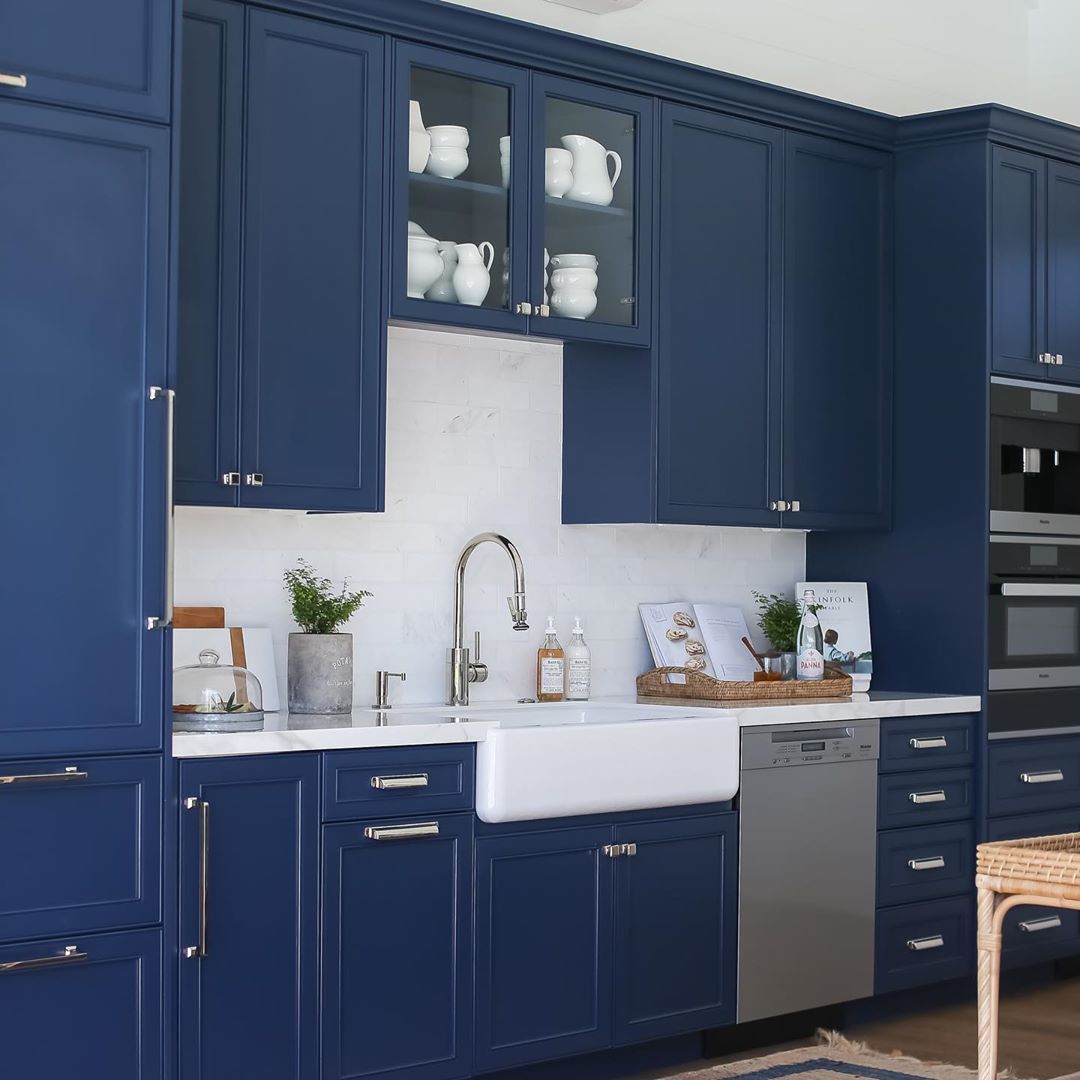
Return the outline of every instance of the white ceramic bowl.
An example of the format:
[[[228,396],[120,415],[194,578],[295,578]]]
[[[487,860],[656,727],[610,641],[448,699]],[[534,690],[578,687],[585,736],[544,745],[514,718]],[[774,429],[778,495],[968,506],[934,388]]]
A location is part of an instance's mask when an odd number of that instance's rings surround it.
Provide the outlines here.
[[[430,153],[426,169],[428,173],[441,177],[451,179],[458,177],[467,169],[469,161],[468,153],[463,147],[433,147]]]
[[[580,253],[572,253],[568,254],[555,254],[550,257],[550,266],[552,270],[575,268],[581,268],[595,271],[598,267],[598,261],[596,257],[590,254]]]
[[[436,125],[427,128],[431,141],[432,149],[443,147],[454,147],[463,149],[469,146],[470,138],[468,129],[464,126],[452,125]]]

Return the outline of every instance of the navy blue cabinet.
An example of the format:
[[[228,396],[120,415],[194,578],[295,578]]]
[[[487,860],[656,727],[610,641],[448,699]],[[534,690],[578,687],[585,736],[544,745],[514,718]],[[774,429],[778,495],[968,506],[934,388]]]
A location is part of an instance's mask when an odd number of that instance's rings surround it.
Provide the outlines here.
[[[171,53],[173,30],[173,6],[170,0],[97,0],[93,3],[71,3],[67,0],[35,0],[31,3],[6,3],[0,14],[0,97],[14,97],[163,121],[169,118],[171,94]]]
[[[1080,381],[1080,239],[1080,166],[1050,160],[1047,164],[1047,349],[1062,361],[1049,367],[1051,378],[1072,382]]]
[[[175,483],[179,502],[207,505],[236,505],[239,494],[239,297],[245,8],[222,0],[187,0],[184,6],[182,69],[181,153],[179,160],[179,241],[177,341]]]
[[[803,528],[885,528],[891,520],[892,316],[892,160],[888,154],[791,132],[785,134],[784,364],[783,497],[794,512],[784,517],[785,524]]]
[[[80,937],[74,936],[0,947],[0,1044],[3,1048],[3,1072],[6,1077],[39,1080],[69,1080],[73,1075],[112,1080],[157,1080],[161,1077],[162,939],[158,929]]]
[[[594,826],[479,838],[476,844],[475,964],[476,1032],[475,1058],[477,1071],[487,1071],[602,1049],[611,1045],[612,999],[612,906],[614,862],[602,849],[613,842],[611,827]]]
[[[382,278],[384,38],[320,21],[261,11],[249,11],[245,76],[242,7],[200,0],[188,8],[181,206],[180,316],[178,372],[178,422],[177,495],[184,502],[336,511],[379,510],[382,504],[384,323]]]
[[[662,117],[659,350],[657,515],[661,521],[742,525],[779,526],[781,517],[771,505],[781,497],[780,446],[781,407],[782,131],[700,110],[664,105]],[[723,197],[718,197],[717,178],[723,176]]]
[[[314,1080],[319,1076],[317,954],[319,875],[318,832],[319,761],[314,754],[286,754],[180,763],[180,992],[179,1073],[182,1080],[216,1080],[221,1077],[255,1075],[266,1080]]]
[[[737,897],[737,814],[620,825],[614,832],[622,853],[617,861],[614,936],[614,1042],[619,1043],[642,1041],[688,1031],[719,1027],[734,1022]]]
[[[390,1074],[415,1080],[450,1080],[471,1075],[471,876],[473,815],[469,812],[422,820],[411,818],[330,825],[323,831],[322,990],[322,1078],[340,1080]]]
[[[169,187],[169,132],[163,128],[7,100],[0,101],[0,231],[5,256],[0,262],[0,335],[4,342],[4,392],[0,396],[0,488],[21,525],[5,530],[5,557],[18,570],[0,585],[0,604],[13,631],[4,637],[5,667],[12,672],[0,721],[0,753],[4,758],[154,748],[161,747],[166,634],[147,630],[147,618],[163,615],[165,498],[164,475],[167,400],[149,398],[149,387],[165,384]],[[78,643],[57,659],[42,643],[53,639],[58,619],[78,619]],[[0,26],[32,11],[37,5],[8,5]]]

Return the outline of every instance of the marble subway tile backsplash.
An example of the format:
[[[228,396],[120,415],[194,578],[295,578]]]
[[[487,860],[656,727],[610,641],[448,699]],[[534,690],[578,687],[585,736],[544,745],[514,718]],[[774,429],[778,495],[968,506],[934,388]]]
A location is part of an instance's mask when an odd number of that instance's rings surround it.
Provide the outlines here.
[[[740,603],[752,615],[750,589],[789,590],[805,573],[805,535],[710,527],[635,525],[566,526],[560,525],[562,349],[556,344],[464,336],[425,330],[389,329],[386,512],[380,515],[309,515],[294,512],[180,507],[177,512],[176,596],[179,604],[224,604],[231,625],[269,626],[274,634],[283,701],[287,634],[294,629],[281,575],[300,555],[336,580],[343,576],[376,594],[346,627],[354,634],[357,706],[373,700],[375,670],[406,670],[409,681],[392,689],[395,703],[443,701],[446,691],[446,651],[451,642],[454,564],[464,542],[478,531],[500,530],[518,545],[525,561],[531,632],[513,632],[504,598],[512,589],[509,562],[492,544],[478,549],[468,565],[465,631],[481,630],[489,682],[473,688],[473,701],[517,698],[534,694],[534,662],[547,614],[556,613],[561,636],[568,639],[573,616],[581,614],[593,655],[594,695],[633,693],[634,678],[650,661],[635,607],[641,601],[687,600]]]

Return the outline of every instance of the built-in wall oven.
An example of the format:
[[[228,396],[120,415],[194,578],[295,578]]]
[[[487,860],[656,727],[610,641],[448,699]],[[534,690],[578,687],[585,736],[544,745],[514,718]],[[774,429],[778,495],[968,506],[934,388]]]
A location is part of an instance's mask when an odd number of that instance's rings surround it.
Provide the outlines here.
[[[1071,729],[1080,731],[1080,536],[995,535],[990,540],[988,726],[991,737],[1041,734]]]
[[[1032,384],[996,382],[991,385],[990,462],[990,532],[1058,535],[1080,535],[1080,388],[1053,388]]]

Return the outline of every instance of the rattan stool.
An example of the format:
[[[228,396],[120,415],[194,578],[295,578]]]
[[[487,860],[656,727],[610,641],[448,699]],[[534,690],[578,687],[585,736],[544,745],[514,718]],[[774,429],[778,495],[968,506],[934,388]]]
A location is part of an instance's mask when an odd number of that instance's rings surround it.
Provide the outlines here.
[[[996,1080],[998,1068],[999,987],[1003,920],[1008,911],[1019,905],[1035,905],[1080,910],[1080,832],[1059,835],[980,844],[977,850],[978,928],[978,1080]]]

